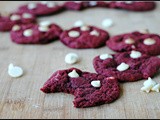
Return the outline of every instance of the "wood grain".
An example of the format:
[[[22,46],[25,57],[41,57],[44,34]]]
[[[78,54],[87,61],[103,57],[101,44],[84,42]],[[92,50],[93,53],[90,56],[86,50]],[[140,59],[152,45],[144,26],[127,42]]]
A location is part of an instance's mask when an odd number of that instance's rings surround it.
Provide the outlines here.
[[[143,81],[136,82],[132,83],[127,83],[121,84],[121,96],[118,100],[111,104],[106,104],[101,106],[89,108],[82,109],[78,109],[74,108],[72,102],[74,97],[71,95],[60,93],[46,95],[39,90],[42,86],[45,81],[50,77],[53,72],[60,69],[64,69],[72,67],[76,67],[86,71],[95,72],[92,65],[92,59],[97,55],[104,53],[114,53],[106,47],[98,49],[80,50],[76,50],[68,48],[58,41],[52,43],[47,45],[18,45],[11,42],[8,31],[5,33],[0,33],[0,42],[1,40],[0,49],[0,118],[60,118],[69,118],[76,119],[74,118],[85,119],[106,118],[110,119],[117,118],[147,118],[145,119],[154,118],[160,118],[160,93],[154,93],[154,92],[147,94],[139,91],[143,84]],[[67,11],[57,15],[46,17],[42,17],[37,20],[39,21],[46,20],[50,20],[56,23],[66,29],[70,28],[76,20],[82,20],[86,23],[96,25],[94,26],[102,27],[101,24],[102,20],[106,18],[111,18],[114,22],[114,26],[107,29],[111,35],[116,35],[121,33],[130,32],[135,30],[139,30],[148,28],[151,32],[160,34],[160,23],[159,25],[160,17],[160,2],[157,2],[157,9],[153,11],[149,12],[134,12],[128,11],[98,8],[85,10],[81,12]],[[10,62],[20,66],[24,69],[25,73],[21,78],[11,78],[7,73],[7,69]],[[26,3],[24,1],[20,2],[14,1],[0,1],[0,12],[10,12],[16,9],[18,5]],[[81,60],[78,64],[74,65],[69,65],[65,64],[64,59],[65,55],[70,52],[75,52],[80,56]],[[158,73],[154,79],[156,81],[160,83],[160,73]]]

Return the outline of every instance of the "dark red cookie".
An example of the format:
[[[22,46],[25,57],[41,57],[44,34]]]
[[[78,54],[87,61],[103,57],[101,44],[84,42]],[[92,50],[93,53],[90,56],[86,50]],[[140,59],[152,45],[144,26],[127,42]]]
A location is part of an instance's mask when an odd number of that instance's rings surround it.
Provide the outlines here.
[[[122,9],[134,11],[147,11],[155,9],[156,5],[156,3],[155,2],[141,1],[137,2],[139,1],[120,1],[118,2],[110,2],[109,8],[110,7],[111,8]]]
[[[44,26],[35,24],[27,24],[29,25],[14,26],[10,34],[12,41],[19,44],[43,44],[51,42],[59,38],[60,35],[62,31],[62,29],[58,26],[54,24],[48,24],[48,26]]]
[[[18,11],[22,13],[26,12],[29,13],[33,14],[37,16],[42,16],[46,15],[55,14],[61,12],[63,10],[63,6],[62,5],[58,5],[54,2],[40,1],[42,2],[34,3],[28,3],[30,4],[20,6]]]
[[[76,27],[69,30],[64,31],[61,35],[60,38],[61,42],[65,44],[67,46],[71,48],[79,49],[96,48],[103,46],[108,39],[109,39],[109,35],[108,32],[105,31],[96,27],[90,26],[84,26],[80,27]]]
[[[70,2],[65,2],[63,6],[67,9],[70,10],[81,10],[86,8],[87,7],[87,3],[86,5],[83,1],[68,1]]]
[[[64,70],[60,70],[54,73],[44,85],[41,89],[44,93],[49,93],[62,92],[72,94],[76,97],[75,98],[73,102],[75,107],[80,108],[95,106],[107,103],[110,103],[114,101],[119,98],[120,93],[120,89],[119,85],[117,81],[114,77],[105,77],[101,75],[99,75],[95,73],[83,72],[80,70],[75,68],[71,68],[71,69]],[[68,75],[69,74],[75,70],[78,75],[80,75],[75,78],[73,78]],[[94,81],[99,81],[100,85],[95,87],[95,84],[92,82]]]
[[[27,13],[13,13],[7,16],[1,16],[0,14],[0,31],[10,31],[15,24],[28,24],[36,22],[36,19],[34,15]]]
[[[112,76],[118,79],[119,81],[124,82],[132,82],[143,79],[147,79],[148,77],[152,77],[157,73],[160,68],[160,58],[156,57],[151,57],[145,54],[143,54],[139,52],[137,54],[137,51],[133,51],[131,52],[125,52],[116,54],[109,57],[108,58],[106,54],[106,60],[105,57],[102,55],[98,56],[94,58],[93,63],[95,69],[97,73],[107,76]]]
[[[109,48],[115,51],[120,52],[135,50],[140,51],[146,54],[154,56],[155,55],[160,55],[160,36],[155,34],[151,34],[149,33],[145,34],[138,32],[131,32],[133,33],[129,33],[115,36],[109,39],[106,43]]]

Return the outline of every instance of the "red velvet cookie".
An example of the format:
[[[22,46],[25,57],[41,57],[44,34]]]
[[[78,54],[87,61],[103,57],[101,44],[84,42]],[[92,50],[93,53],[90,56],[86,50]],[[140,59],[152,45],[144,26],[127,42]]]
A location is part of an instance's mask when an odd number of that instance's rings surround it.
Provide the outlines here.
[[[122,9],[134,11],[147,11],[152,10],[156,7],[156,3],[155,2],[151,2],[145,1],[147,2],[143,1],[118,1],[120,2],[117,1],[115,2],[110,2],[109,8],[110,7],[111,8]]]
[[[147,55],[137,51],[132,51],[130,52],[125,52],[112,55],[104,54],[101,55],[94,58],[93,63],[95,69],[97,73],[107,76],[107,77],[112,76],[118,79],[119,81],[124,82],[132,82],[143,79],[147,79],[148,77],[152,77],[157,73],[160,68],[160,58],[156,57],[151,57]]]
[[[13,26],[12,30],[10,34],[12,41],[19,44],[43,44],[51,42],[55,40],[56,39],[58,39],[62,31],[62,30],[59,26],[55,24],[51,24],[50,22],[46,21],[41,23],[39,24],[41,25],[36,24],[20,25],[22,26],[17,25]]]
[[[64,31],[61,35],[60,38],[61,42],[65,44],[67,46],[71,48],[79,49],[96,48],[103,46],[108,39],[109,39],[109,35],[108,32],[105,31],[96,27],[90,26],[84,26],[80,27],[76,27],[69,30]]]
[[[68,1],[70,2],[65,2],[63,6],[67,9],[70,10],[82,10],[86,8],[87,6],[87,4],[85,2],[81,1]]]
[[[95,106],[107,103],[110,103],[114,101],[119,98],[120,93],[120,89],[119,85],[117,81],[118,80],[113,77],[106,77],[95,73],[83,72],[80,70],[75,68],[71,68],[71,69],[64,70],[60,70],[54,73],[44,85],[41,89],[44,93],[49,93],[62,92],[71,94],[75,96],[75,98],[73,102],[75,107],[80,108]]]
[[[149,33],[145,34],[138,32],[131,32],[133,33],[129,33],[115,36],[109,39],[106,43],[109,48],[115,51],[120,52],[135,50],[140,51],[146,54],[154,56],[155,55],[160,55],[160,36],[155,34],[151,34]]]
[[[36,22],[36,19],[34,15],[27,13],[13,13],[7,16],[1,16],[0,14],[0,31],[10,31],[15,24],[28,24]]]
[[[29,13],[33,14],[37,16],[42,16],[46,15],[55,14],[63,10],[63,6],[59,5],[58,5],[54,2],[40,1],[42,2],[34,3],[28,3],[30,4],[20,6],[18,11],[22,13],[26,12]]]

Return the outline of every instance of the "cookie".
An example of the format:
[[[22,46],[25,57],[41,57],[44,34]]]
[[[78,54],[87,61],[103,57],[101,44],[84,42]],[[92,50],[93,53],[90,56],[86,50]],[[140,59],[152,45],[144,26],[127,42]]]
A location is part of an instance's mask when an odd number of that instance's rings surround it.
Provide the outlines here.
[[[109,6],[110,8],[123,9],[133,11],[149,11],[155,9],[156,5],[156,3],[154,2],[150,2],[146,1],[148,2],[142,1],[137,2],[139,1],[118,1],[120,2],[117,1],[115,2],[110,2]]]
[[[63,6],[65,6],[63,7],[69,10],[76,10],[77,11],[85,9],[87,6],[87,4],[85,2],[81,1],[67,1],[69,2],[65,2]]]
[[[25,12],[33,14],[36,16],[42,16],[46,15],[55,14],[61,12],[63,10],[63,6],[61,5],[59,5],[54,2],[40,1],[42,2],[32,3],[34,2],[30,3],[29,3],[25,5],[20,6],[18,10],[19,12],[23,13]]]
[[[152,77],[157,73],[160,68],[160,58],[156,57],[152,57],[142,53],[138,51],[134,51],[134,50],[130,52],[125,52],[111,55],[109,54],[103,54],[95,57],[93,61],[93,65],[97,73],[107,76],[107,77],[112,76],[116,78],[121,82],[132,82],[137,81],[143,79],[147,79],[148,77]]]
[[[108,39],[109,39],[109,35],[108,32],[93,26],[82,26],[80,27],[75,27],[69,30],[64,31],[61,35],[60,38],[61,42],[67,46],[71,48],[79,49],[96,48],[103,46]]]
[[[35,23],[36,21],[36,19],[34,15],[27,13],[12,13],[12,14],[5,16],[0,15],[0,31],[10,31],[15,24],[26,24]]]
[[[56,72],[50,77],[48,81],[46,81],[44,85],[41,89],[44,93],[51,93],[62,92],[71,94],[75,96],[73,103],[74,103],[74,107],[80,108],[89,107],[95,106],[107,103],[110,103],[114,101],[119,98],[120,93],[120,89],[119,85],[117,81],[118,80],[113,77],[107,77],[94,73],[84,72],[78,69],[74,68],[69,68],[71,69],[64,70],[60,70]]]
[[[39,24],[35,24],[21,25],[22,26],[17,25],[13,26],[12,31],[11,30],[10,34],[12,41],[18,44],[45,44],[53,41],[59,38],[60,34],[61,34],[62,30],[58,25],[50,23],[51,22],[45,21],[43,22],[38,25]]]
[[[129,33],[115,36],[109,39],[106,43],[107,46],[111,49],[118,52],[123,52],[127,51],[136,50],[141,52],[152,56],[159,55],[160,55],[160,36],[155,34],[146,33],[146,34],[138,32],[131,32],[133,33]]]

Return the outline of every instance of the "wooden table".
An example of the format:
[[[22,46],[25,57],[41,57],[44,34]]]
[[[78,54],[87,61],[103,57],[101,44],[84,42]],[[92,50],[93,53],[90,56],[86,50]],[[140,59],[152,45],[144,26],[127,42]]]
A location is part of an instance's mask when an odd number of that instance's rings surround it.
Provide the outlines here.
[[[71,49],[63,45],[60,41],[56,41],[50,44],[44,45],[18,45],[12,42],[11,42],[8,31],[5,33],[0,33],[0,42],[1,40],[0,49],[0,118],[73,118],[92,118],[90,119],[99,118],[160,118],[160,93],[152,92],[148,94],[140,91],[140,89],[143,85],[143,80],[138,82],[121,84],[121,97],[112,104],[106,104],[101,106],[89,108],[81,109],[74,108],[72,102],[74,98],[72,95],[60,93],[50,94],[46,95],[39,90],[42,86],[45,81],[57,70],[64,69],[72,67],[76,67],[86,71],[95,72],[92,65],[92,59],[97,55],[104,53],[115,53],[106,47],[103,47],[99,49],[77,50]],[[83,20],[85,23],[97,26],[102,28],[101,23],[103,19],[107,18],[111,18],[114,22],[114,26],[107,29],[111,35],[115,35],[136,30],[146,29],[147,28],[153,33],[160,33],[160,2],[157,2],[158,5],[156,10],[148,12],[132,12],[122,10],[104,9],[102,8],[88,9],[81,12],[69,11],[63,12],[63,13],[47,17],[38,18],[38,21],[49,20],[56,23],[61,26],[65,29],[71,28],[74,22],[78,20]],[[22,77],[16,79],[9,76],[7,72],[8,66],[11,63],[13,63],[20,66],[24,69],[25,73]],[[8,2],[0,1],[0,12],[10,12],[16,9],[18,5],[26,3],[24,1],[20,2],[12,1]],[[64,61],[65,55],[70,52],[74,52],[78,54],[81,60],[78,64],[72,65],[67,65]],[[160,83],[160,73],[155,76],[154,78],[155,81]]]

